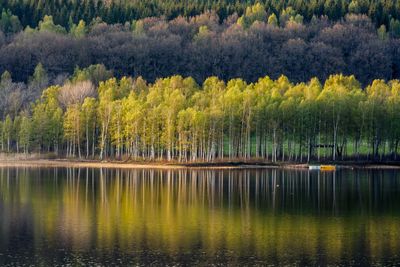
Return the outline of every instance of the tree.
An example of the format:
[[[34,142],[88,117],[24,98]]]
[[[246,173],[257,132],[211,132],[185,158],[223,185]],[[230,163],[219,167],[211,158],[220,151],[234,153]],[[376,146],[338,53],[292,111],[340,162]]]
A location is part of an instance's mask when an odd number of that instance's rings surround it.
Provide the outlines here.
[[[62,26],[54,24],[52,16],[45,15],[42,21],[39,22],[39,31],[42,32],[46,32],[62,34],[66,34],[66,30]]]
[[[18,154],[20,150],[19,135],[21,124],[21,116],[17,115],[14,118],[13,122],[12,131],[12,141],[14,145],[15,143],[15,149]]]
[[[33,107],[32,125],[34,125],[32,134],[35,143],[40,152],[44,147],[50,152],[52,148],[57,154],[62,138],[63,132],[63,113],[61,108],[58,102],[58,95],[60,88],[59,86],[52,86],[44,90],[40,100],[37,100]]]
[[[39,97],[42,93],[43,89],[45,89],[49,84],[49,79],[48,75],[46,71],[41,63],[38,63],[35,68],[32,77],[29,78],[28,83],[28,99],[29,101],[33,101]]]
[[[8,115],[7,114],[5,121],[4,120],[2,131],[3,129],[3,136],[6,141],[7,147],[7,152],[10,152],[11,144],[12,135],[13,127],[13,123],[10,116]]]
[[[265,22],[267,19],[267,14],[263,5],[259,3],[257,3],[254,5],[246,8],[246,10],[245,14],[238,19],[237,23],[243,27],[243,28],[247,28],[251,26],[254,22],[258,21],[261,22]]]
[[[141,149],[143,151],[145,156],[149,157],[149,152],[146,141],[144,137],[146,137],[146,131],[144,121],[145,123],[145,115],[144,104],[142,100],[138,98],[138,97],[133,90],[127,97],[122,100],[122,124],[123,129],[122,132],[124,141],[125,139],[128,154],[134,158],[138,158]],[[154,153],[152,156],[154,160]]]
[[[97,117],[96,119],[97,102],[95,98],[91,97],[86,97],[82,105],[81,111],[81,115],[82,119],[85,133],[86,149],[86,158],[88,158],[90,153],[90,146],[91,144],[92,158],[93,158],[95,154],[96,132],[96,125]]]
[[[372,151],[369,152],[376,160],[382,156],[380,150],[381,146],[385,139],[387,133],[385,125],[389,125],[387,114],[387,101],[390,99],[391,93],[390,87],[382,80],[375,80],[371,85],[366,88],[367,98],[365,105],[365,107],[368,113],[367,114],[369,137],[371,144]]]
[[[32,128],[31,119],[25,114],[24,113],[21,117],[21,121],[19,130],[18,135],[18,141],[20,146],[22,147],[25,154],[29,152],[30,144],[31,140],[31,136]]]
[[[83,133],[80,106],[81,105],[77,103],[68,106],[64,115],[63,121],[64,137],[67,142],[67,156],[75,157],[76,151],[80,159],[81,157],[81,142]]]
[[[120,99],[118,99],[113,102],[113,110],[111,115],[110,130],[110,138],[112,143],[115,147],[115,158],[120,159],[122,155],[123,143],[123,108],[122,103]]]
[[[76,104],[82,104],[84,100],[88,97],[93,97],[95,94],[95,89],[91,81],[78,81],[80,82],[72,83],[68,82],[62,87],[61,87],[59,92],[58,99],[63,106],[66,107]]]
[[[325,83],[323,90],[318,98],[319,101],[321,101],[321,105],[325,107],[325,113],[322,114],[322,118],[326,121],[321,122],[327,127],[331,127],[331,130],[326,129],[326,137],[328,133],[332,133],[331,143],[333,144],[332,156],[332,160],[336,160],[337,153],[338,154],[342,155],[344,144],[345,146],[347,133],[342,128],[349,128],[344,122],[348,116],[348,107],[350,107],[351,99],[351,92],[354,90],[360,90],[361,86],[354,76],[346,77],[340,75],[336,75],[330,77]],[[339,151],[338,148],[339,134],[342,134],[342,144]]]
[[[388,38],[388,34],[386,30],[386,26],[385,25],[381,25],[378,29],[377,31],[378,35],[381,40],[387,40]]]
[[[73,25],[70,29],[70,34],[76,38],[83,38],[86,34],[87,31],[85,22],[82,20],[80,20],[78,24],[78,25],[73,24]]]
[[[10,10],[7,10],[3,9],[1,13],[0,22],[0,30],[5,33],[17,33],[17,32],[21,31],[22,27],[19,18],[11,13]]]
[[[349,12],[352,13],[357,14],[361,12],[360,5],[359,7],[359,2],[356,0],[352,0],[349,5],[348,8]]]
[[[390,21],[390,23],[389,28],[392,36],[396,37],[400,37],[400,21],[396,19],[392,18]]]
[[[390,150],[394,160],[397,160],[399,141],[400,143],[400,120],[398,115],[400,111],[400,83],[397,81],[393,81],[388,83],[391,87],[391,95],[388,100],[388,112],[389,118],[388,120],[390,124],[389,132]]]
[[[83,69],[77,68],[75,69],[74,73],[71,78],[71,83],[74,83],[86,81],[90,80],[93,84],[93,85],[98,86],[101,81],[105,81],[111,78],[112,76],[112,71],[107,70],[105,66],[102,64],[98,64],[96,65],[91,65],[88,67]]]
[[[274,13],[272,14],[268,17],[268,21],[267,21],[269,25],[276,27],[278,26],[278,20],[275,14]]]
[[[0,86],[0,113],[3,119],[8,114],[13,116],[16,116],[20,109],[24,103],[26,95],[24,94],[25,88],[24,83],[15,83],[12,81],[10,73],[6,71],[1,75]]]
[[[99,121],[100,125],[100,145],[99,143],[100,151],[100,159],[103,159],[107,153],[107,144],[109,137],[109,129],[111,121],[113,109],[113,102],[116,98],[116,92],[118,88],[117,80],[114,78],[104,82],[100,82],[98,90],[99,95],[98,116]]]

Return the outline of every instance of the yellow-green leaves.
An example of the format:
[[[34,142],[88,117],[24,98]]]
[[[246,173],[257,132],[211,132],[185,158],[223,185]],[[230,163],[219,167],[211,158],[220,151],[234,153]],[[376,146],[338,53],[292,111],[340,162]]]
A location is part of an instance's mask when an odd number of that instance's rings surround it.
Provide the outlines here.
[[[120,158],[124,156],[143,159],[192,160],[213,160],[226,157],[233,158],[272,157],[272,161],[283,160],[309,160],[316,155],[316,148],[327,148],[317,155],[333,158],[343,157],[350,142],[354,145],[353,151],[357,157],[363,144],[365,153],[374,156],[381,155],[382,147],[396,153],[400,137],[400,82],[376,80],[364,90],[354,76],[332,75],[323,84],[315,78],[306,83],[292,84],[285,75],[273,80],[267,76],[254,83],[248,83],[241,79],[232,79],[226,83],[216,77],[209,77],[200,87],[193,78],[174,76],[157,80],[154,84],[148,84],[141,78],[134,80],[127,77],[120,79],[112,78],[100,83],[95,94],[84,94],[85,90],[74,91],[84,82],[76,81],[62,87],[52,86],[44,91],[41,98],[32,106],[32,119],[25,113],[14,118],[11,114],[4,118],[2,124],[3,149],[10,149],[17,140],[26,152],[33,140],[39,149],[56,150],[61,145],[69,156],[81,155],[81,151],[86,151],[86,157],[98,154],[102,159],[109,156]],[[8,81],[7,72],[1,81]]]

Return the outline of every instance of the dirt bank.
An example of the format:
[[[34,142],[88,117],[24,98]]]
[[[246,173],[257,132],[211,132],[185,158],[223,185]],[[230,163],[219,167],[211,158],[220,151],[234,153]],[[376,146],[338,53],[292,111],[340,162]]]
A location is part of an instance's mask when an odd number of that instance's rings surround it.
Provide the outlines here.
[[[186,168],[195,169],[229,169],[272,168],[279,168],[279,165],[269,164],[256,164],[235,162],[207,163],[190,163],[186,164],[178,163],[154,162],[130,162],[108,161],[82,161],[58,159],[29,159],[7,160],[0,160],[0,167],[61,167],[84,168],[106,168],[145,169],[188,169]]]
[[[5,156],[0,154],[0,167],[61,167],[84,168],[104,168],[145,169],[223,169],[249,169],[274,168],[297,169],[308,169],[309,164],[288,162],[276,163],[257,161],[249,161],[245,162],[239,161],[222,161],[209,163],[209,162],[188,163],[170,162],[149,162],[145,161],[141,162],[129,161],[110,161],[88,160],[61,159],[39,158],[32,155],[22,156],[24,155],[11,155]],[[340,169],[400,169],[400,162],[377,163],[367,162],[329,162],[329,164],[334,164]],[[321,163],[313,163],[309,165],[318,165]]]

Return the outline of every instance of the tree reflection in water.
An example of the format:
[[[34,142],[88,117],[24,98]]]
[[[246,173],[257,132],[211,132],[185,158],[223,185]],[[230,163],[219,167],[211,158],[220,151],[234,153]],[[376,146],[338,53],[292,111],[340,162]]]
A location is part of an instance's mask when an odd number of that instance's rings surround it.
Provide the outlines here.
[[[400,173],[393,171],[354,171],[346,170],[324,173],[295,170],[270,169],[266,170],[221,170],[89,169],[57,168],[1,168],[0,174],[0,254],[9,256],[0,258],[0,263],[73,264],[117,263],[121,264],[228,263],[232,264],[255,263],[288,264],[372,264],[377,263],[400,264]]]

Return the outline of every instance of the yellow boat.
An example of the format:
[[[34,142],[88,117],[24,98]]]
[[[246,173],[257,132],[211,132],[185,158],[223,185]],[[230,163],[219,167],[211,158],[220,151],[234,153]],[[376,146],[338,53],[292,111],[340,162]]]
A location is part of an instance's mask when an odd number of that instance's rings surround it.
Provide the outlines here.
[[[321,165],[320,168],[321,171],[334,171],[336,170],[336,166],[334,165]]]

